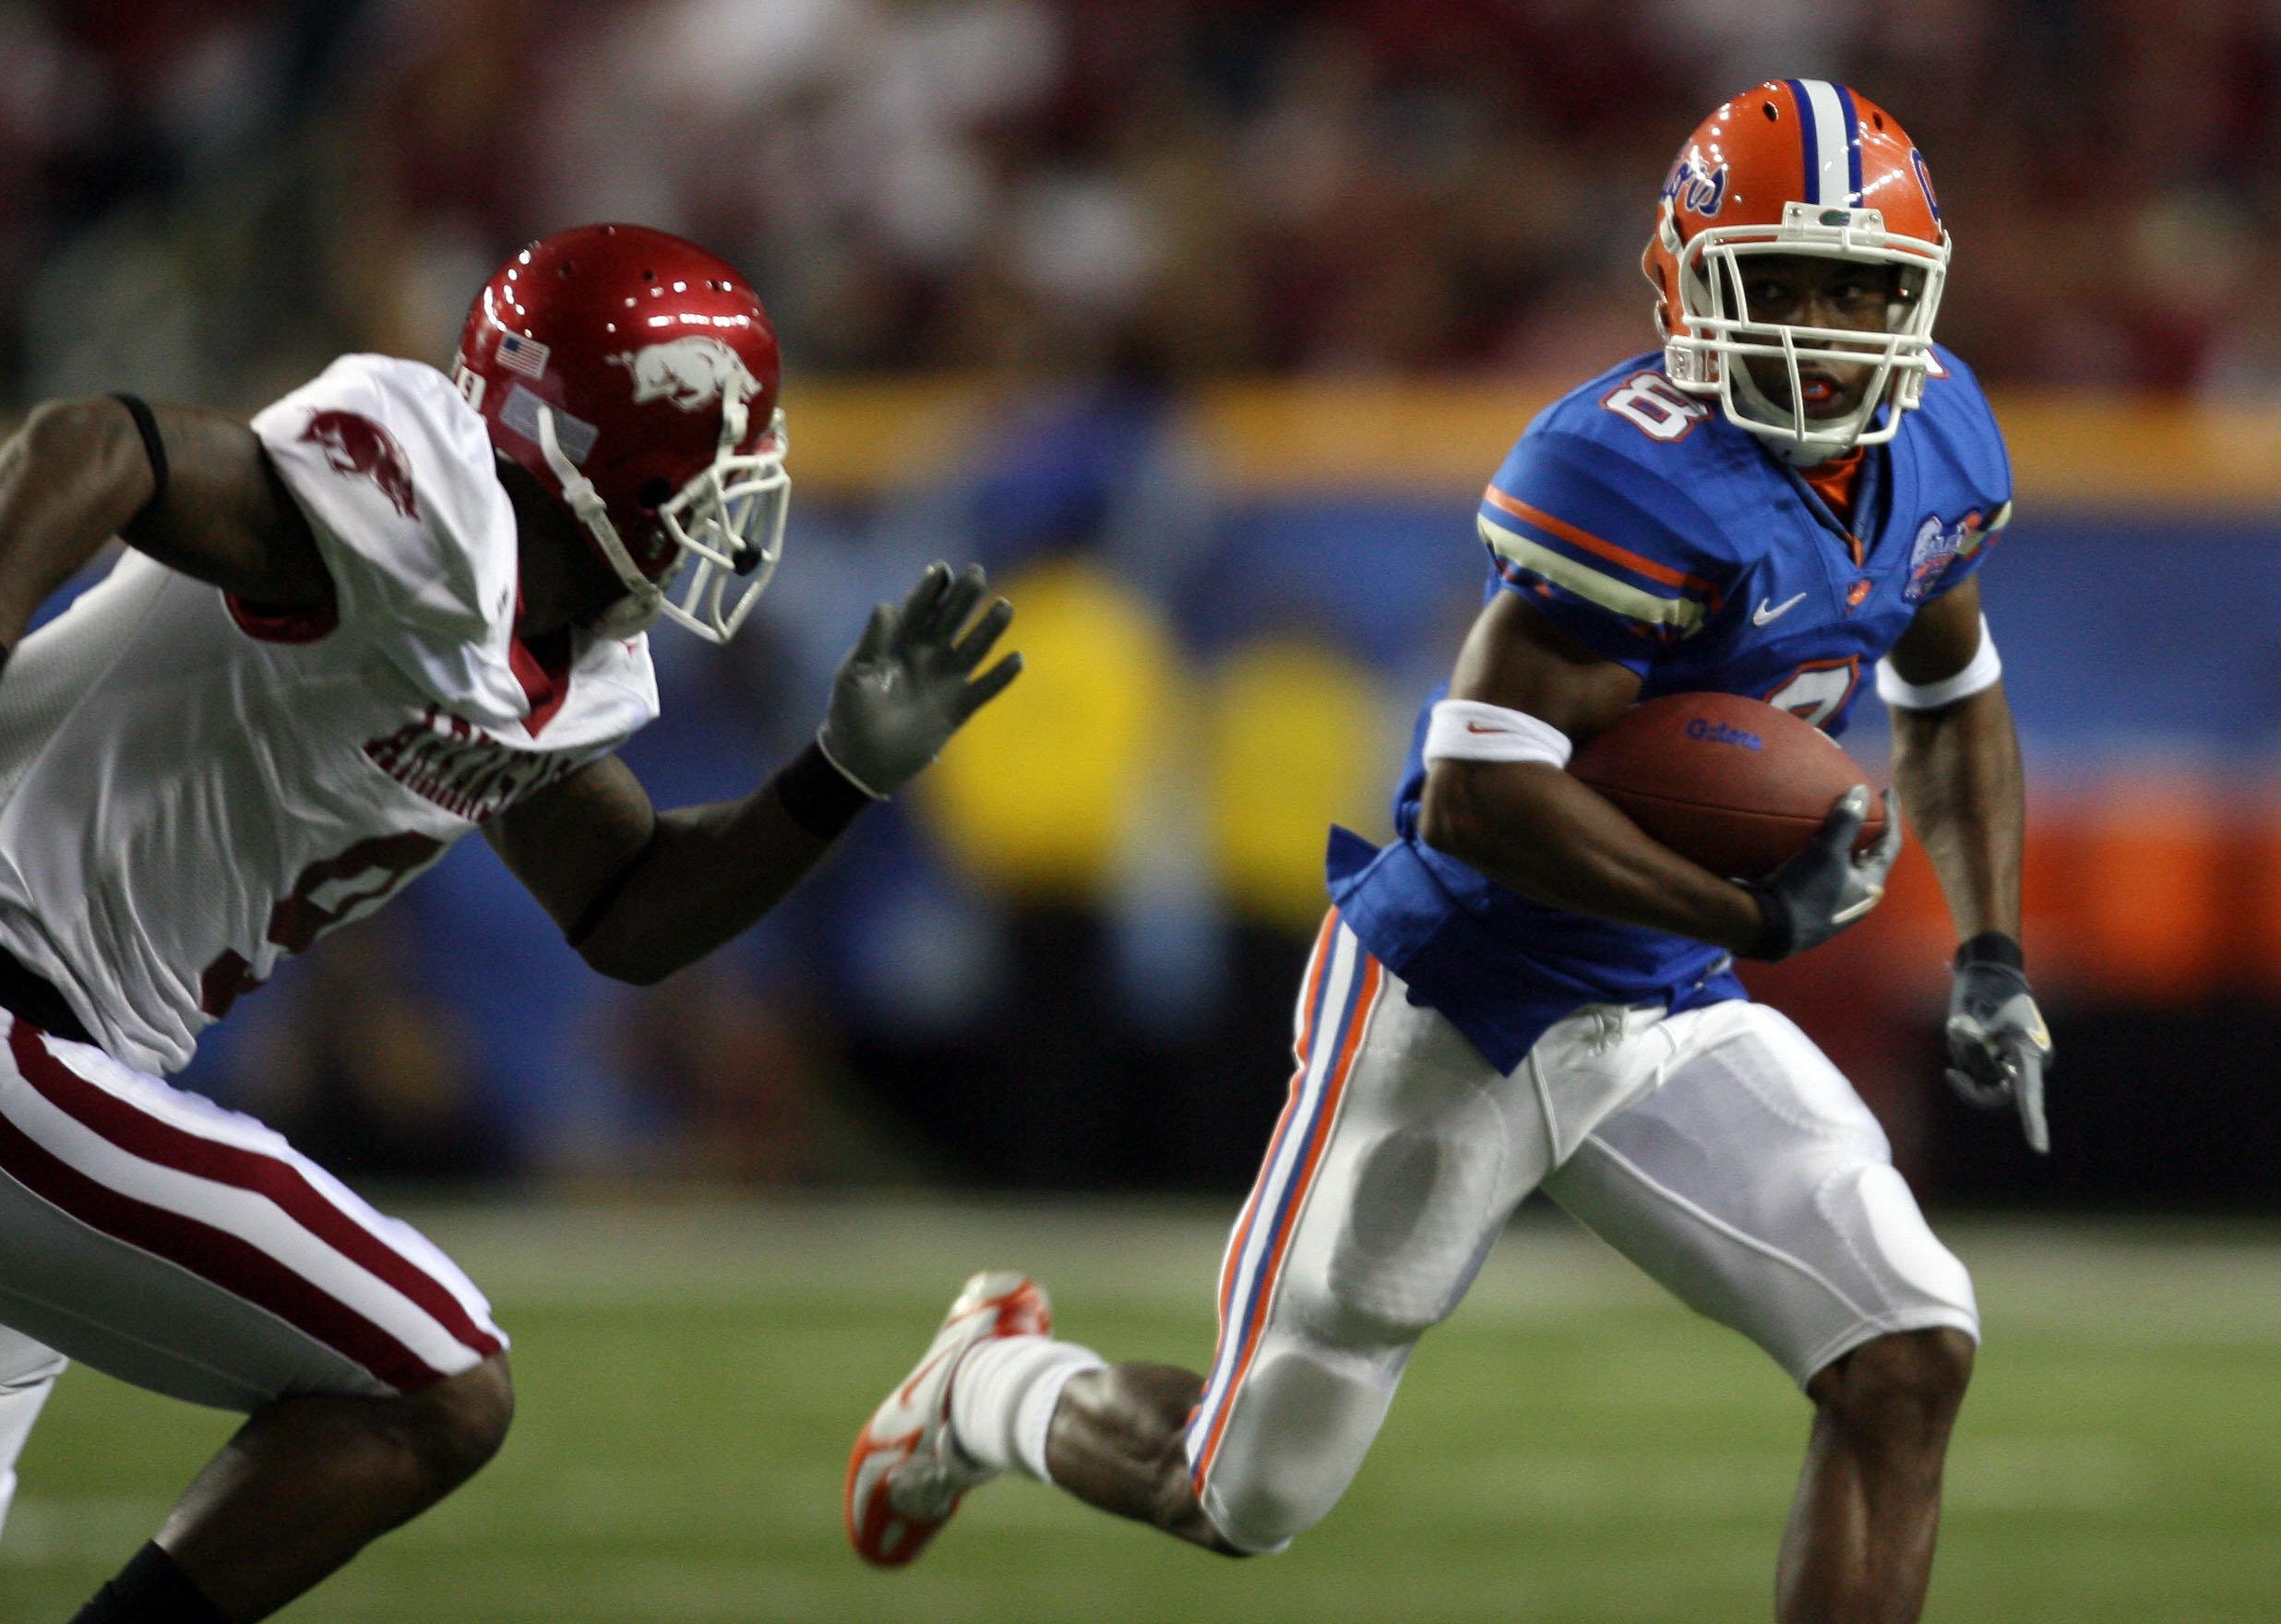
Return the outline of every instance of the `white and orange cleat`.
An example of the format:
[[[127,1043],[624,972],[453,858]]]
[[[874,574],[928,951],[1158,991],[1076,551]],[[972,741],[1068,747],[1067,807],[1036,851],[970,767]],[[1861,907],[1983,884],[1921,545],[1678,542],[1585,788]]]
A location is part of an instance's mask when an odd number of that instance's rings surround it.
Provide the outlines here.
[[[955,1511],[965,1491],[997,1475],[969,1460],[957,1449],[950,1431],[950,1386],[956,1369],[966,1352],[989,1338],[1051,1334],[1051,1309],[1045,1289],[1025,1276],[1004,1272],[977,1273],[965,1284],[920,1363],[887,1397],[858,1435],[850,1459],[844,1495],[845,1525],[857,1554],[878,1566],[901,1566],[917,1557]]]

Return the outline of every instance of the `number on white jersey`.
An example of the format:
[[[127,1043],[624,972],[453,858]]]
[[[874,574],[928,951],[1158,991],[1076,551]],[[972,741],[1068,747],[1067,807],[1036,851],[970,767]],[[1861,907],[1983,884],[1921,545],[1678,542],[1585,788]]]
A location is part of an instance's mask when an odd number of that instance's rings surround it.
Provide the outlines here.
[[[443,853],[444,843],[419,832],[408,831],[361,841],[335,857],[312,864],[302,873],[292,892],[273,904],[267,939],[290,953],[305,952],[327,929],[368,913]],[[247,960],[234,949],[225,949],[201,976],[201,1009],[217,1020],[225,1015],[237,997],[264,985]]]
[[[1860,678],[1857,656],[1840,661],[1811,663],[1801,667],[1767,697],[1764,702],[1790,712],[1819,727],[1842,710]]]
[[[1682,439],[1697,423],[1709,416],[1709,408],[1678,389],[1669,379],[1658,372],[1637,372],[1601,401],[1604,408],[1629,421],[1653,439],[1667,442]]]

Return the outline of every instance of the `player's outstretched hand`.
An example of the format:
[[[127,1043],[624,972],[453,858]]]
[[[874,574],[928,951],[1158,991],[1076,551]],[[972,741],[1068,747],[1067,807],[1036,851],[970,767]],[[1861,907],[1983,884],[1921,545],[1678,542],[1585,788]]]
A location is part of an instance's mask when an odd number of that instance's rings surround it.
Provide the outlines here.
[[[1962,945],[1956,957],[1946,1033],[1951,1063],[1946,1077],[1967,1102],[1988,1110],[2015,1105],[2027,1143],[2036,1153],[2049,1152],[2043,1085],[2054,1051],[2047,1026],[2030,991],[2016,942],[1997,933],[1987,933]]]
[[[982,566],[971,565],[956,575],[939,561],[929,566],[902,604],[878,603],[862,636],[838,669],[818,742],[832,764],[874,798],[887,798],[935,758],[954,732],[1020,674],[1021,654],[1010,652],[978,675],[974,674],[1012,619],[1012,606],[1000,597],[975,617],[989,590]]]
[[[1857,855],[1852,849],[1866,818],[1869,791],[1858,784],[1840,797],[1811,841],[1764,879],[1744,885],[1760,902],[1765,925],[1759,941],[1747,956],[1765,960],[1781,960],[1821,944],[1869,913],[1883,896],[1887,877],[1902,848],[1901,822],[1893,792],[1884,791],[1885,832],[1869,852]]]

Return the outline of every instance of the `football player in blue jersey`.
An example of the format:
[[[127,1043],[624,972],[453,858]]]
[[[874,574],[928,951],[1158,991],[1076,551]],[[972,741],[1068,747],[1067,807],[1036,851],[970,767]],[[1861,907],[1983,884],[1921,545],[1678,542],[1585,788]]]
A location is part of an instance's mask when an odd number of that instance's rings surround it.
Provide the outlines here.
[[[1923,161],[1890,115],[1838,84],[1770,81],[1720,107],[1690,138],[1667,178],[1645,260],[1666,345],[1570,392],[1531,424],[1487,490],[1478,516],[1494,573],[1450,685],[1427,706],[1385,849],[1333,831],[1327,918],[1299,1001],[1294,1091],[1231,1240],[1219,1287],[1221,1339],[1209,1374],[1104,1360],[1052,1335],[1044,1292],[1018,1274],[976,1275],[918,1367],[858,1436],[845,1508],[857,1550],[886,1565],[910,1560],[974,1484],[1013,1469],[1224,1553],[1277,1550],[1328,1512],[1359,1467],[1418,1336],[1452,1311],[1516,1203],[1539,1188],[1690,1305],[1751,1337],[1801,1385],[1816,1407],[1806,1463],[1779,1557],[1776,1616],[1785,1621],[1916,1619],[1929,1575],[1946,1441],[1969,1377],[1979,1327],[1970,1279],[1925,1224],[1876,1122],[1845,1081],[1789,1021],[1746,997],[1733,959],[1781,959],[1819,945],[1875,905],[1900,845],[1899,821],[1857,855],[1867,792],[1849,792],[1809,846],[1772,874],[1740,884],[1663,847],[1565,768],[1573,749],[1647,697],[1707,689],[1758,698],[1837,733],[1869,666],[1894,719],[1893,776],[1946,895],[1960,940],[1949,1030],[1954,1077],[1976,1098],[2013,1101],[2037,1150],[2047,1039],[2018,947],[2022,769],[1976,575],[2010,514],[2010,467],[1987,402],[1969,373],[1930,339],[1951,247]]]

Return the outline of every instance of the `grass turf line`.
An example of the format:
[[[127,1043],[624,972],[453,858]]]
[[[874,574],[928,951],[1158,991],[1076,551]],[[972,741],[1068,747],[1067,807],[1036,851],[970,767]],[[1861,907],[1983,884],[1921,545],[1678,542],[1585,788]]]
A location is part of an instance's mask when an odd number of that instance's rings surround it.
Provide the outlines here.
[[[1041,1486],[1009,1482],[978,1493],[923,1561],[900,1574],[868,1571],[844,1547],[837,1505],[847,1442],[878,1395],[905,1371],[965,1272],[1003,1263],[1036,1269],[1054,1289],[1063,1331],[1113,1356],[1203,1361],[1224,1213],[1149,1207],[843,1204],[827,1206],[453,1210],[420,1217],[490,1292],[514,1337],[521,1415],[502,1459],[455,1499],[388,1540],[281,1618],[320,1621],[894,1621],[1105,1624],[1149,1621],[1761,1621],[1771,1614],[1772,1560],[1807,1421],[1805,1403],[1754,1348],[1670,1303],[1608,1253],[1555,1223],[1525,1223],[1505,1240],[1465,1308],[1423,1344],[1380,1440],[1345,1503],[1284,1557],[1231,1564],[1087,1511]],[[1977,1277],[1990,1336],[1951,1462],[1950,1507],[1929,1618],[1991,1624],[2249,1620],[2271,1617],[2281,1572],[2281,1230],[2218,1224],[2089,1226],[1943,1224]],[[134,1548],[231,1419],[149,1397],[82,1369],[66,1378],[23,1463],[24,1489],[0,1549],[0,1624],[60,1621]]]

